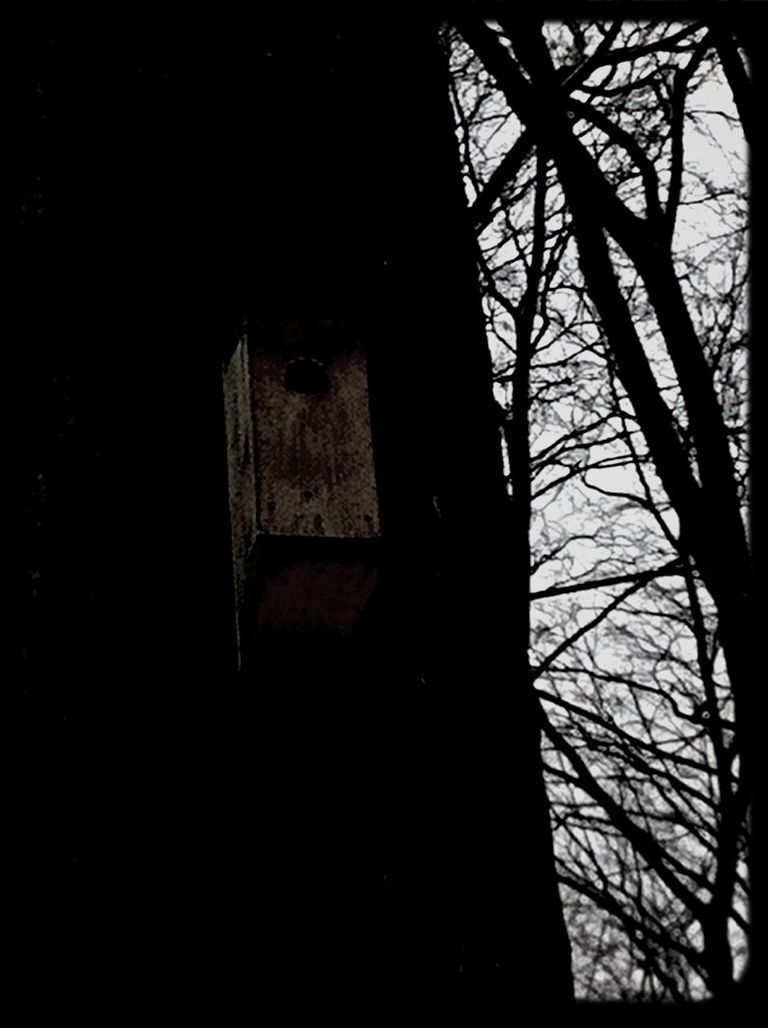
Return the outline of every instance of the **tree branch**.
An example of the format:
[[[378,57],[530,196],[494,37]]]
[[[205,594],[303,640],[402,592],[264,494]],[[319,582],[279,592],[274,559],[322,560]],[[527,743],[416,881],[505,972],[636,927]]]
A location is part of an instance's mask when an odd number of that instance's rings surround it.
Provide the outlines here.
[[[681,558],[677,557],[661,567],[622,575],[612,576],[600,579],[594,579],[584,582],[577,582],[564,586],[553,586],[543,590],[532,592],[530,598],[533,600],[597,589],[628,583],[644,584],[657,578],[671,576],[677,577],[684,574]]]

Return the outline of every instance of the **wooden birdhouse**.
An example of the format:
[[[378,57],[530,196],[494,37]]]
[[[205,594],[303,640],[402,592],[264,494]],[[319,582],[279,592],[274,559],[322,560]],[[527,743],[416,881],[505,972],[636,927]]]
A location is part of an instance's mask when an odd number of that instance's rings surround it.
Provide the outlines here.
[[[276,321],[250,325],[225,369],[224,384],[228,446],[229,489],[240,655],[247,640],[262,632],[309,632],[347,634],[355,627],[375,585],[379,514],[373,456],[365,353],[355,330],[327,321]]]

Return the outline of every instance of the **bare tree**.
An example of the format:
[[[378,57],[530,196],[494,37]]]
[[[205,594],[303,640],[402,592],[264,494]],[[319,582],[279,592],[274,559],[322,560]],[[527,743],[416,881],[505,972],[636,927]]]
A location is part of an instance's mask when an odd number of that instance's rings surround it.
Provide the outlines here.
[[[676,999],[728,992],[743,962],[747,934],[747,816],[755,747],[749,669],[752,574],[743,514],[747,497],[746,396],[746,205],[740,156],[713,139],[713,121],[748,127],[747,86],[722,55],[739,47],[722,29],[704,24],[534,23],[496,3],[490,22],[462,8],[450,38],[457,128],[478,244],[490,339],[495,352],[513,511],[513,546],[528,557],[533,587],[521,586],[531,604],[531,674],[542,702],[547,762],[562,894],[574,946],[574,970],[580,995]],[[690,155],[692,138],[716,148],[734,167],[724,178]],[[737,109],[721,101],[727,77]],[[711,84],[722,85],[714,106]]]

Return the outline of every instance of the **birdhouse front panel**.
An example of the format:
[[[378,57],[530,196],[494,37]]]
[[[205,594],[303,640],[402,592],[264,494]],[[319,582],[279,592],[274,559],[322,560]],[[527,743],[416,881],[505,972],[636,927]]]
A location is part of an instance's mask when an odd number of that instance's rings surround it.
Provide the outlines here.
[[[321,362],[318,358],[296,357],[286,360],[278,354],[256,348],[251,359],[256,449],[258,461],[257,517],[260,531],[273,535],[306,537],[369,538],[379,533],[379,519],[373,463],[365,360],[361,349],[340,353]]]

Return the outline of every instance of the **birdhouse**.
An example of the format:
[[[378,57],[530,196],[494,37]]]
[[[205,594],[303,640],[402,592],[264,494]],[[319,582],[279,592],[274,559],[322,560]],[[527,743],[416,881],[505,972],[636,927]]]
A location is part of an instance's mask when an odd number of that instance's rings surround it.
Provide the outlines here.
[[[355,329],[329,322],[277,320],[248,326],[225,369],[224,384],[228,448],[229,491],[240,651],[256,633],[306,631],[337,634],[348,634],[358,622],[375,585],[379,514],[373,456],[365,352]]]

